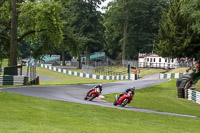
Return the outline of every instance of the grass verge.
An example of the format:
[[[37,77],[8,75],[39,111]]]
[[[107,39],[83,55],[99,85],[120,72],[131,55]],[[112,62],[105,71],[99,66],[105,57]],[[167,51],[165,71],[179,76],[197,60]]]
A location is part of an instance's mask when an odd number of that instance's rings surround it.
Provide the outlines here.
[[[119,74],[124,76],[127,75],[127,70],[128,68],[127,67],[119,66],[103,66],[105,67],[101,66],[103,67],[96,68],[96,72],[94,68],[93,73],[93,74],[98,75],[113,76],[113,73],[115,75],[119,75]],[[78,72],[82,72],[82,69],[70,69],[70,70]]]
[[[199,91],[200,93],[200,78],[197,83],[195,85],[196,91]]]
[[[166,71],[167,70],[161,69],[156,69],[144,68],[140,68],[140,77],[143,77],[149,75],[158,73]]]
[[[186,70],[190,68],[188,67],[179,67],[181,68],[172,69],[167,72],[168,73],[186,73]],[[192,72],[192,70],[188,71],[191,72]]]
[[[7,67],[8,65],[8,59],[3,59],[2,66],[3,67]]]
[[[60,80],[61,81],[47,81],[41,80],[41,85],[59,85],[76,84],[85,84],[102,83],[113,82],[116,80],[102,80],[94,79],[79,77],[75,76],[62,73],[57,72],[47,69],[39,67],[37,67],[37,74],[48,77]]]
[[[141,89],[135,91],[135,95],[133,100],[129,105],[137,108],[141,108],[159,111],[166,112],[177,113],[179,114],[192,115],[200,117],[200,105],[187,100],[188,99],[178,99],[177,96],[177,90],[175,84],[176,86],[176,79],[171,80],[171,81],[159,84]],[[112,102],[114,102],[113,99],[115,96],[115,94],[109,94],[105,95],[105,100]]]
[[[150,114],[131,111],[115,109],[111,108],[95,106],[91,105],[84,105],[80,104],[61,101],[51,100],[14,94],[9,93],[5,92],[0,92],[0,114],[0,132],[12,133],[15,132],[43,133],[44,132],[53,133],[57,132],[62,133],[102,133],[125,133],[123,132],[151,133],[199,133],[200,129],[199,124],[200,120],[178,117],[174,116],[170,116],[155,114]]]

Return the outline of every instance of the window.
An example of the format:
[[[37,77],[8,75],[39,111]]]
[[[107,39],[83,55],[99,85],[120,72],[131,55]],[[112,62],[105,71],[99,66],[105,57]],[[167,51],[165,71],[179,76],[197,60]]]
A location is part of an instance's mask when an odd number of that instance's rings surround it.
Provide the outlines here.
[[[152,62],[152,58],[150,58],[150,62]]]
[[[167,58],[165,58],[165,62],[167,62]]]
[[[161,62],[161,58],[159,58],[159,62]]]
[[[156,59],[154,57],[154,63]]]
[[[174,61],[174,59],[172,59],[172,64]]]
[[[147,58],[147,62],[149,62],[149,58]]]

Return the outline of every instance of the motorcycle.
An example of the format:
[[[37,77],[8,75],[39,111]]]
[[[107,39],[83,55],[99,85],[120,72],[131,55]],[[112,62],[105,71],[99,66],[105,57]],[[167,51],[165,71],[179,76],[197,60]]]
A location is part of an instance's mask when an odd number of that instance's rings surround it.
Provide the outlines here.
[[[85,100],[89,99],[89,101],[91,101],[95,98],[99,96],[101,92],[99,88],[95,88],[95,89],[91,91],[87,97],[86,96]]]
[[[127,92],[129,93],[123,94],[123,95],[118,97],[116,94],[116,98],[113,104],[114,105],[116,106],[119,105],[122,107],[124,107],[128,104],[126,103],[130,103],[131,102],[133,98],[131,97],[133,97],[131,91]]]

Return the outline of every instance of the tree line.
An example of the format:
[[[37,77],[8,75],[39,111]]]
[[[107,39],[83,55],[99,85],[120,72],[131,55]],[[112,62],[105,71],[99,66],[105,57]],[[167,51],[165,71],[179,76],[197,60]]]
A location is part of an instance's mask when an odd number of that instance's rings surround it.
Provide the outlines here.
[[[162,19],[162,20],[159,26],[159,30],[157,38],[158,38],[158,42],[156,46],[156,52],[160,55],[164,57],[179,58],[186,57],[194,59],[199,62],[200,56],[200,1],[198,0],[169,0],[169,9],[165,12],[163,12]],[[199,77],[200,75],[200,68],[198,68],[197,73],[194,74],[193,78]]]
[[[150,53],[153,49],[154,44],[156,47],[156,53],[165,57],[192,57],[199,58],[199,15],[200,5],[198,0],[125,0],[114,0],[105,7],[106,11],[105,14],[97,10],[97,9],[104,0],[14,0],[10,1],[4,0],[0,0],[0,58],[9,57],[9,65],[17,65],[17,57],[23,54],[31,55],[35,58],[39,58],[41,54],[62,53],[63,61],[66,54],[77,57],[80,59],[81,55],[86,55],[86,63],[90,64],[90,53],[98,51],[104,51],[107,55],[113,59],[121,60],[137,59],[139,52],[144,53]],[[198,50],[198,52],[193,51]]]

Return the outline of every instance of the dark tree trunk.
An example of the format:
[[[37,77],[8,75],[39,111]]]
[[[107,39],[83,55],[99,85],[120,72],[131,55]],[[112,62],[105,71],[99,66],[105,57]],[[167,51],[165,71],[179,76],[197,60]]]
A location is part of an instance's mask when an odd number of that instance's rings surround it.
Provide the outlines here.
[[[65,56],[64,52],[65,52],[63,48],[62,51],[62,66],[63,66],[67,65],[65,63]]]
[[[124,23],[124,31],[123,42],[122,55],[122,64],[125,59],[126,53],[125,54],[126,48],[126,44],[127,34],[128,22],[127,19]]]
[[[17,45],[18,42],[17,37],[17,27],[18,23],[17,8],[17,0],[11,0],[11,33],[10,48],[10,61],[9,65],[12,66],[17,65],[17,50],[18,52],[17,48],[18,50]]]
[[[88,46],[86,46],[86,65],[90,65],[90,50]]]

